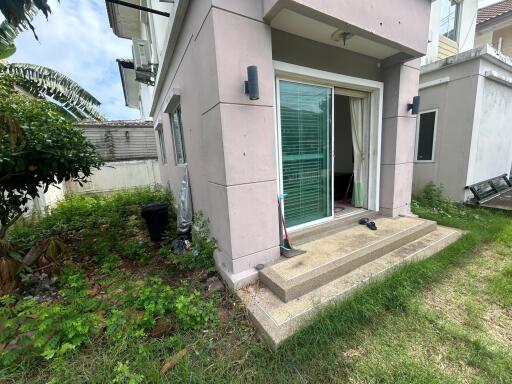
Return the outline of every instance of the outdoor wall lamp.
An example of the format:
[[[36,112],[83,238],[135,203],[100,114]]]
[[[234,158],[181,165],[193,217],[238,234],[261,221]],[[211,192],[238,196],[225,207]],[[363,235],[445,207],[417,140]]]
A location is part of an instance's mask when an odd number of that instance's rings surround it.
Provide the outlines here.
[[[247,67],[247,81],[245,81],[245,94],[249,95],[249,99],[252,100],[259,100],[259,94],[258,73],[257,66],[251,66]]]
[[[412,98],[414,99],[413,100],[412,104],[408,104],[407,106],[407,110],[409,111],[411,110],[413,115],[415,115],[419,114],[420,108],[420,96],[416,96]]]

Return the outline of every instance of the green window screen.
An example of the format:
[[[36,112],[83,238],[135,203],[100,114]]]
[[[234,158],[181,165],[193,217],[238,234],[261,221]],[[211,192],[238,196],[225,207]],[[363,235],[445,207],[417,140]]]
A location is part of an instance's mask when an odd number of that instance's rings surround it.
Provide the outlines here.
[[[417,160],[422,161],[426,161],[433,160],[433,154],[434,140],[436,117],[436,111],[429,112],[420,114],[419,132],[418,143],[417,156]]]
[[[331,107],[332,93],[330,88],[303,84],[286,81],[279,81],[281,130],[283,189],[287,195],[284,201],[285,220],[288,227],[292,227],[331,216],[331,163],[330,159],[331,147]]]

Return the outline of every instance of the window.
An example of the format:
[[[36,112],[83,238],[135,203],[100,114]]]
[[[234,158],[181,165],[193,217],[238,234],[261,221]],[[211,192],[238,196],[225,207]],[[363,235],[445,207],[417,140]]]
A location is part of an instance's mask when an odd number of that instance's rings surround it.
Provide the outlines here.
[[[186,163],[186,157],[184,145],[183,130],[181,114],[181,108],[179,105],[171,115],[171,127],[173,136],[173,140],[175,157],[175,161],[176,165],[178,165]]]
[[[164,133],[163,132],[161,126],[158,129],[157,127],[159,146],[160,148],[161,160],[163,164],[166,164],[167,162],[165,147]]]
[[[418,120],[416,152],[416,161],[434,161],[435,141],[437,122],[437,109],[432,111],[427,111],[420,113]]]
[[[461,0],[441,0],[440,5],[441,9],[440,16],[440,34],[454,41],[458,41],[458,27],[459,23],[460,3]]]

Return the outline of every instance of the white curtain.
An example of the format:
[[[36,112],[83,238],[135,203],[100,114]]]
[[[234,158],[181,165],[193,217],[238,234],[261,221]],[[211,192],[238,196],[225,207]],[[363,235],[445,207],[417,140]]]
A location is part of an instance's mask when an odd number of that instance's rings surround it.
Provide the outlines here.
[[[366,189],[364,179],[364,170],[365,158],[363,138],[363,99],[355,97],[350,97],[350,107],[351,117],[352,135],[354,158],[354,175],[353,179],[354,181],[352,199],[352,205],[359,208],[364,206],[365,198],[365,193]]]

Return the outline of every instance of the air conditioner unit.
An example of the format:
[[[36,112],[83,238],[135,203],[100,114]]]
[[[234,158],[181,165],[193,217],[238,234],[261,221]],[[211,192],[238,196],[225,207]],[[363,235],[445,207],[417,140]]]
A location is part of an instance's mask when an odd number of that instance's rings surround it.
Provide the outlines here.
[[[133,53],[135,68],[136,70],[140,68],[143,69],[149,69],[151,66],[150,59],[151,57],[149,43],[145,40],[133,39]]]
[[[142,83],[150,85],[154,85],[154,81],[156,76],[157,64],[151,63],[151,58],[150,47],[148,41],[144,40],[137,39],[133,39],[133,51],[135,75],[135,80]]]
[[[139,70],[135,70],[135,80],[138,82],[149,85],[154,85],[155,82],[154,78],[155,74],[151,70],[137,69]]]

